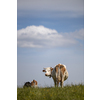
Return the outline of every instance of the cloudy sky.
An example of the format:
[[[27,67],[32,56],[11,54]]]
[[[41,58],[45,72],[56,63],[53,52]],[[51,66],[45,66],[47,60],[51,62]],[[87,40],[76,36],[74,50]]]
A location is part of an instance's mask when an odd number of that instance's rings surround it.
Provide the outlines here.
[[[66,65],[67,69],[69,73],[69,78],[64,83],[64,85],[74,83],[79,83],[84,82],[84,0],[17,0],[17,84],[18,86],[22,86],[26,81],[30,81],[30,82],[34,79],[38,81],[39,86],[53,86],[53,80],[47,77],[46,78],[44,74],[42,71],[43,68],[48,67],[53,67],[57,64],[60,63]]]

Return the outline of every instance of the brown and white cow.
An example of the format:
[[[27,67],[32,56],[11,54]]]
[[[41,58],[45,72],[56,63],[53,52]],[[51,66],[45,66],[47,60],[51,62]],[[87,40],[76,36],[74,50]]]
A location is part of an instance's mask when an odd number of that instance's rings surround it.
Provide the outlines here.
[[[43,72],[45,72],[45,76],[47,76],[51,78],[52,77],[54,81],[56,87],[57,86],[58,87],[60,81],[60,86],[63,87],[63,83],[68,77],[68,72],[65,65],[59,64],[54,67],[55,68],[50,67],[44,68]]]
[[[38,87],[38,84],[36,80],[33,80],[31,83],[31,87],[35,87],[34,88]]]

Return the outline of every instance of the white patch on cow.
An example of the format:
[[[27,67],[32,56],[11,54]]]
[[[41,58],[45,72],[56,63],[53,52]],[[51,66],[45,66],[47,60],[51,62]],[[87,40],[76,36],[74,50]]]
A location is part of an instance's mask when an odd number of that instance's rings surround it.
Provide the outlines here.
[[[34,88],[32,87],[37,88],[38,86],[38,85],[34,85],[30,87]]]
[[[63,66],[66,68],[66,66],[64,64]]]

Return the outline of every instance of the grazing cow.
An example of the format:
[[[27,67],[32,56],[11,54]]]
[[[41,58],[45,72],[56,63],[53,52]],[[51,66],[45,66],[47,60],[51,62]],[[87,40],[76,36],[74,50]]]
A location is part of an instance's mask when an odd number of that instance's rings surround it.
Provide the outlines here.
[[[45,72],[45,76],[47,76],[51,78],[52,77],[54,81],[56,87],[57,86],[58,87],[60,81],[60,86],[63,87],[63,83],[68,77],[68,72],[65,65],[59,64],[54,67],[55,68],[50,67],[44,68],[43,72]]]
[[[34,88],[38,87],[38,84],[36,80],[33,80],[31,83],[31,87],[35,87]]]
[[[26,82],[23,87],[31,87],[31,83],[30,82]]]

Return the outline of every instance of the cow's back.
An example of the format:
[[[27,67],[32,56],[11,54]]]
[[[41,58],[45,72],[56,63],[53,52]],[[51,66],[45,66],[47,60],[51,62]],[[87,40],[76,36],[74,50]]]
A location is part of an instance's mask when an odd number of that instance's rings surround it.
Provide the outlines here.
[[[25,82],[24,86],[22,87],[31,87],[31,83],[29,82]]]

